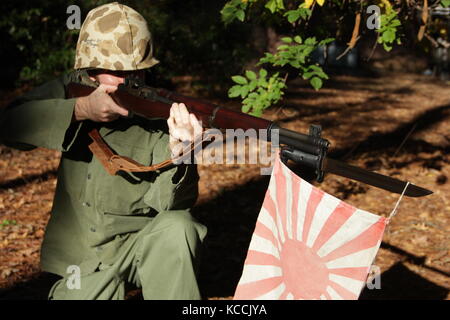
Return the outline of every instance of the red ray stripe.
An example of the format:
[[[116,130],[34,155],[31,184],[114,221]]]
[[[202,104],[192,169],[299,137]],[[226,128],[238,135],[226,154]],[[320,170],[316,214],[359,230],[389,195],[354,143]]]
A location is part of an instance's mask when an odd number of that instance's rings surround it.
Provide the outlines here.
[[[278,243],[279,243],[273,231],[268,228],[263,224],[261,222],[257,221],[257,222],[254,233],[255,234],[272,242],[274,246],[278,249],[279,248]]]
[[[270,265],[280,267],[281,263],[279,259],[274,256],[270,254],[265,253],[253,250],[249,250],[245,262],[246,265],[250,264],[255,265]]]
[[[358,280],[363,281],[367,278],[367,276],[369,269],[368,267],[353,267],[351,268],[341,268],[329,269],[330,273],[339,275]]]
[[[249,283],[244,284],[240,284],[237,288],[234,299],[253,299],[258,297],[264,294],[269,292],[274,289],[282,283],[282,277],[274,277],[261,280]]]
[[[293,193],[292,199],[291,226],[293,239],[297,240],[298,238],[297,232],[298,214],[298,205],[300,190],[300,180],[295,178],[297,177],[291,172],[290,171],[291,176],[292,186],[292,195]]]
[[[340,285],[334,282],[330,281],[329,286],[331,286],[343,299],[348,300],[355,300],[359,297],[353,293],[346,289]]]
[[[384,231],[385,225],[385,220],[382,216],[377,222],[371,225],[368,229],[363,232],[358,236],[352,240],[333,251],[323,258],[325,262],[331,261],[347,255],[373,247],[380,241]]]
[[[356,210],[356,208],[344,205],[343,206],[341,202],[335,209],[328,218],[321,230],[313,245],[313,250],[317,251],[333,236],[350,217]]]
[[[276,189],[276,198],[277,202],[278,214],[280,218],[282,226],[281,226],[286,239],[288,238],[287,233],[286,216],[287,218],[286,207],[286,203],[287,199],[286,190],[287,186],[286,181],[287,180],[282,169],[281,164],[279,169],[275,176]]]
[[[303,230],[303,242],[307,242],[311,224],[317,207],[322,198],[324,194],[324,192],[312,186],[311,192],[308,201],[305,216],[305,218]]]
[[[264,209],[269,212],[275,223],[276,227],[276,234],[278,235],[278,239],[281,241],[280,231],[278,227],[277,220],[277,210],[276,205],[273,200],[268,189],[268,191],[266,194],[263,205]]]

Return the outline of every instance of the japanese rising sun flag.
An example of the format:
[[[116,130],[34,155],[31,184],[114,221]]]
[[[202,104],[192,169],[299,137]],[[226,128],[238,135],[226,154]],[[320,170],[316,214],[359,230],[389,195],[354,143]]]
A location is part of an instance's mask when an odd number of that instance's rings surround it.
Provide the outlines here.
[[[368,273],[379,248],[388,219],[354,207],[316,188],[296,175],[277,157],[270,181],[249,247],[242,274],[233,299],[357,299],[365,284]]]

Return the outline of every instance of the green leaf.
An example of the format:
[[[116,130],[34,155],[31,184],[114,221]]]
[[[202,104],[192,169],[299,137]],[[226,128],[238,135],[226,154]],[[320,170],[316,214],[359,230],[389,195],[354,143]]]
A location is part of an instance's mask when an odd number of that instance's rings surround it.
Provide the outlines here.
[[[284,52],[280,52],[279,55],[280,57],[284,58],[288,58],[292,56],[292,53],[289,51],[282,51]]]
[[[238,85],[234,85],[236,86],[231,87],[228,92],[228,96],[231,98],[233,98],[237,97],[241,95],[241,89],[242,87]]]
[[[315,90],[319,90],[322,87],[323,83],[321,79],[317,77],[313,77],[310,81],[311,84]]]
[[[270,53],[268,53],[266,52],[264,57],[259,60],[258,65],[265,63],[273,63],[275,61],[275,57]]]
[[[450,6],[450,0],[441,0],[441,5],[445,8]]]
[[[305,42],[306,45],[316,45],[317,41],[315,37],[310,37],[306,39]]]
[[[236,16],[239,21],[243,22],[245,18],[245,14],[244,10],[239,10],[236,12]]]
[[[230,3],[227,3],[220,12],[221,14],[221,18],[224,23],[227,24],[231,23],[236,17],[236,8],[230,5]]]
[[[277,51],[285,50],[289,48],[289,46],[287,45],[279,45],[281,46],[277,47]]]
[[[266,3],[265,8],[266,8],[270,10],[272,14],[276,12],[284,9],[284,5],[283,0],[270,0]]]
[[[311,74],[312,73],[319,77],[324,79],[328,79],[328,75],[324,73],[323,69],[319,66],[315,65],[310,65],[308,68],[308,70],[312,70]]]
[[[283,15],[288,17],[287,18],[289,23],[293,23],[299,19],[300,17],[300,12],[297,10],[290,10]]]
[[[302,43],[302,41],[301,37],[297,35],[297,36],[294,37],[294,41],[300,44]]]
[[[253,71],[249,70],[248,69],[245,73],[246,77],[251,80],[256,80],[257,76],[256,75]]]
[[[391,28],[396,27],[401,25],[401,24],[400,20],[396,19],[392,21],[390,25]]]
[[[265,78],[267,76],[267,72],[266,70],[262,68],[259,72],[260,78]]]
[[[283,0],[276,0],[277,8],[281,10],[284,9],[285,9]]]
[[[257,80],[254,80],[250,81],[250,82],[248,86],[248,89],[250,92],[254,90],[256,88],[257,84]]]
[[[241,76],[237,75],[236,76],[232,76],[232,80],[237,83],[243,85],[247,84],[248,83],[247,79]]]
[[[264,78],[260,78],[258,81],[258,87],[264,88],[267,87],[268,84],[266,79]]]
[[[383,46],[386,52],[387,51],[388,52],[392,50],[392,46],[390,46],[386,43],[383,43]]]
[[[277,5],[276,0],[270,0],[266,3],[265,8],[270,9],[271,13],[275,13],[275,12],[277,9]]]
[[[241,89],[241,98],[245,98],[247,95],[249,91],[249,88],[247,86],[243,86]]]
[[[312,10],[311,9],[303,8],[299,7],[298,11],[299,11],[301,16],[304,20],[311,16],[312,12]]]
[[[293,62],[292,60],[289,64],[293,67],[299,69],[301,66],[299,61],[294,60]]]
[[[250,111],[251,105],[249,104],[244,103],[242,106],[241,110],[243,111],[241,112],[248,113],[249,109]]]
[[[319,42],[319,45],[325,45],[334,41],[336,39],[334,38],[329,38],[325,39]]]
[[[311,65],[310,64],[309,69],[317,72],[321,72],[322,70],[322,68],[316,65]]]
[[[395,31],[391,29],[390,29],[383,33],[382,38],[384,42],[393,42],[395,39]]]
[[[316,74],[323,79],[329,79],[328,75],[322,71],[322,72]]]
[[[309,79],[314,75],[316,74],[313,72],[307,72],[303,74],[303,79]]]
[[[282,41],[286,43],[292,43],[293,41],[291,37],[284,37],[280,39],[282,40]]]

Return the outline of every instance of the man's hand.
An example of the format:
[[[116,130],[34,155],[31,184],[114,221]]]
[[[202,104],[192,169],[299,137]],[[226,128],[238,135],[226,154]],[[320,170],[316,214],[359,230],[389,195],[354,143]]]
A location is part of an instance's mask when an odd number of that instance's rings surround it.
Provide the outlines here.
[[[127,116],[129,111],[119,106],[118,106],[108,94],[117,90],[116,86],[101,84],[98,88],[89,95],[84,97],[77,98],[74,113],[74,117],[76,121],[86,120],[88,119],[97,122],[109,122],[115,120],[120,116]]]
[[[173,103],[170,110],[170,116],[167,121],[169,129],[170,139],[170,147],[172,154],[172,158],[179,156],[182,152],[183,148],[188,144],[194,141],[195,138],[202,133],[202,127],[200,123],[197,119],[194,114],[188,112],[186,106],[182,103]]]

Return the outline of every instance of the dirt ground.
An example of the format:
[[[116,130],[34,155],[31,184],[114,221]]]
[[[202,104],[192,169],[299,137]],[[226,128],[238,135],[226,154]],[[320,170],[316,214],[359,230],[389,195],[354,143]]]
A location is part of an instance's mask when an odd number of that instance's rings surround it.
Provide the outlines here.
[[[450,298],[450,181],[450,84],[428,77],[412,74],[386,74],[334,75],[318,93],[301,81],[290,83],[285,106],[269,110],[264,117],[278,122],[286,128],[307,133],[309,124],[322,124],[323,134],[331,143],[330,157],[411,182],[433,191],[432,195],[421,198],[403,198],[397,213],[386,231],[375,262],[381,271],[381,290],[363,290],[360,299],[420,299],[441,300]],[[40,245],[49,216],[56,183],[56,172],[60,156],[58,152],[42,149],[22,153],[0,145],[0,299],[45,299],[54,277],[39,270]],[[270,177],[260,175],[260,165],[199,165],[200,181],[200,195],[193,214],[208,227],[199,283],[206,299],[231,299],[241,274],[249,243]],[[398,195],[333,175],[328,175],[323,183],[315,185],[357,207],[387,217],[399,199]],[[238,108],[235,103],[225,102],[225,107]],[[129,298],[139,298],[139,293],[132,293]],[[309,172],[303,172],[304,179],[310,179]]]

